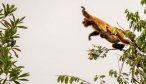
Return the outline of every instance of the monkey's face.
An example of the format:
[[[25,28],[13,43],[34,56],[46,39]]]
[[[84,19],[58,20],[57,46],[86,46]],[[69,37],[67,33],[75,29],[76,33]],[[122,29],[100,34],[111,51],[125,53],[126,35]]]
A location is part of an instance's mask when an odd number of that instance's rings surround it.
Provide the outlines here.
[[[93,25],[93,21],[90,21],[85,18],[84,17],[84,21],[82,22],[85,27],[87,28],[88,26],[92,26]]]

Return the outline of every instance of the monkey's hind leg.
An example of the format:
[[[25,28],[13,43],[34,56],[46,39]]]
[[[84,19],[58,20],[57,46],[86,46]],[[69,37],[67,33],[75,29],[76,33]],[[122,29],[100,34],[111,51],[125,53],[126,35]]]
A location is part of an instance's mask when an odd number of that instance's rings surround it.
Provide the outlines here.
[[[91,36],[95,36],[99,35],[99,32],[97,31],[93,31],[93,32],[89,34],[88,38],[89,42],[91,40]]]
[[[122,51],[125,45],[124,44],[120,44],[116,43],[111,45],[113,46],[112,47],[116,49],[120,49],[118,50]]]

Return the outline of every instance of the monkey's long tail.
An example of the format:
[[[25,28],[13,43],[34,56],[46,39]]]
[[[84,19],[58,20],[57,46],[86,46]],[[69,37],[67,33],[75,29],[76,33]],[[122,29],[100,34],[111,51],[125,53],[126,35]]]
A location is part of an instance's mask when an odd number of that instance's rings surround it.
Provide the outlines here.
[[[85,11],[85,7],[81,6],[82,10],[82,14],[87,18],[88,18],[92,15],[89,15],[87,11]]]
[[[83,12],[84,10],[85,12],[85,7],[83,6],[81,6]]]

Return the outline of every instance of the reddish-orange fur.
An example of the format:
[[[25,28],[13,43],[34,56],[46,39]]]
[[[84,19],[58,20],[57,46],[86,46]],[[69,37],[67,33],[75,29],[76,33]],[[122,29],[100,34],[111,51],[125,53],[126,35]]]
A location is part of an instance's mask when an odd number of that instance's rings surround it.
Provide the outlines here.
[[[109,42],[111,39],[114,40],[120,39],[121,42],[126,44],[130,44],[133,43],[129,40],[125,38],[125,32],[122,30],[116,27],[113,27],[107,23],[100,19],[91,15],[86,11],[85,12],[85,8],[83,6],[82,9],[82,13],[85,18],[84,17],[84,22],[89,21],[93,22],[95,24],[93,25],[92,26],[95,31],[99,31],[100,30],[101,32],[105,32],[105,33],[109,35],[107,36],[113,36],[114,38],[107,39]],[[114,31],[117,30],[117,33],[114,34],[113,31]],[[86,24],[83,25],[86,27],[88,27],[88,25]],[[120,41],[114,41],[118,43]],[[116,38],[117,37],[119,38]]]

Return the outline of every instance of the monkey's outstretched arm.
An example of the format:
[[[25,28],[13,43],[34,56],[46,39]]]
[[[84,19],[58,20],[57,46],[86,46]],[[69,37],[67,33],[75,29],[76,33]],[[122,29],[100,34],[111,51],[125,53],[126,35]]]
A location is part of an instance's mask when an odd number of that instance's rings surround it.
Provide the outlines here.
[[[88,37],[89,41],[91,40],[91,36],[95,36],[99,35],[100,32],[98,31],[92,31],[94,32],[90,33]]]

